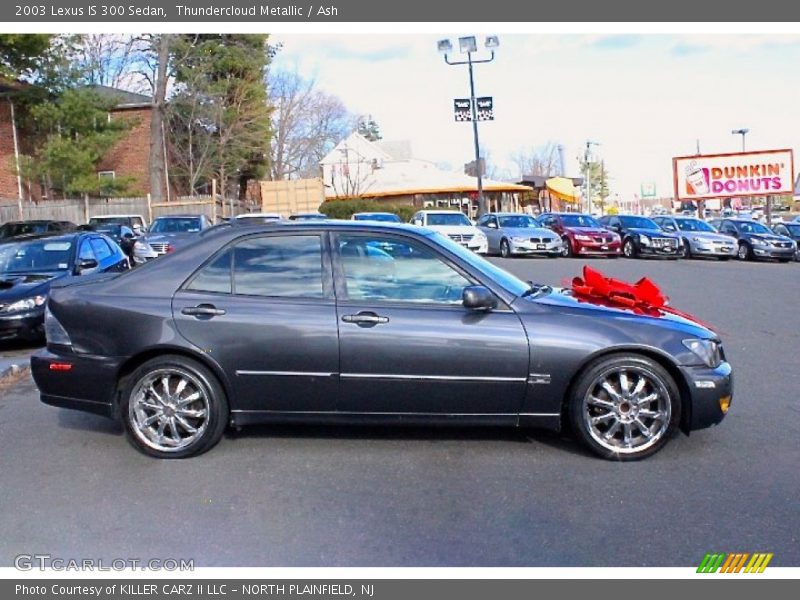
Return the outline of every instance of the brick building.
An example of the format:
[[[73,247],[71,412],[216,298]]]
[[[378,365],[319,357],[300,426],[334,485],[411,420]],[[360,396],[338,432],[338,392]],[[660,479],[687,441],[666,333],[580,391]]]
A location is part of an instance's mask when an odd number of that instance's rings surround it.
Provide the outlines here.
[[[149,190],[150,123],[153,100],[148,96],[102,86],[93,86],[94,91],[116,104],[109,114],[110,119],[131,119],[134,125],[97,166],[98,177],[133,177],[129,195],[145,195]],[[21,195],[24,200],[40,200],[45,192],[37,183],[18,178],[17,173],[18,158],[25,153],[26,140],[24,134],[19,128],[19,117],[12,119],[15,84],[0,83],[0,199],[16,199]],[[15,129],[17,137],[15,152]]]

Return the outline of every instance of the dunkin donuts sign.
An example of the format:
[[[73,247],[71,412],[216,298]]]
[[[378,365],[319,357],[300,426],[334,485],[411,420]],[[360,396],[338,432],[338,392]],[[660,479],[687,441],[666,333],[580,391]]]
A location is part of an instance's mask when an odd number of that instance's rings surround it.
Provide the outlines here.
[[[791,149],[715,155],[703,155],[673,158],[673,168],[676,198],[680,200],[744,196],[792,194],[794,178],[793,153]]]

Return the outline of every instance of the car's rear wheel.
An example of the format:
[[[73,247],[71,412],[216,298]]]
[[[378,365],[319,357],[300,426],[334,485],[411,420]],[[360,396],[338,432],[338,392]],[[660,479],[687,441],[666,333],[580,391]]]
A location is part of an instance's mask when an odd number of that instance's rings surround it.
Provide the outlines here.
[[[677,429],[680,419],[681,408],[679,392],[673,379],[663,367],[649,358],[635,354],[604,357],[589,365],[580,376],[573,389],[568,405],[570,424],[582,444],[601,458],[624,461],[636,460],[648,457],[662,448]]]
[[[502,239],[500,243],[500,254],[502,258],[509,258],[511,255],[510,247],[509,243],[506,239]]]
[[[196,361],[180,356],[168,355],[149,360],[136,369],[123,385],[120,407],[129,441],[138,449],[148,455],[163,458],[181,458],[197,455],[210,449],[220,440],[225,428],[229,412],[225,393],[215,376],[205,367]]]

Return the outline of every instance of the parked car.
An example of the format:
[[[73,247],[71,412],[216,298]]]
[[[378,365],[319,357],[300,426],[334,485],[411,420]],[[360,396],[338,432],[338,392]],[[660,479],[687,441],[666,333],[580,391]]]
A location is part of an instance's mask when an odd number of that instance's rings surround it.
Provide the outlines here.
[[[178,248],[193,241],[199,232],[212,226],[210,220],[204,215],[170,215],[156,218],[146,233],[134,245],[134,262],[140,264],[174,251]]]
[[[567,424],[587,448],[605,459],[628,460],[643,458],[661,449],[679,428],[686,432],[721,422],[732,398],[731,372],[717,335],[696,322],[660,309],[643,313],[524,282],[444,236],[405,225],[322,221],[255,228],[221,227],[200,236],[197,242],[143,268],[76,286],[67,281],[50,291],[46,321],[48,347],[31,357],[32,372],[43,403],[92,412],[121,420],[134,447],[155,457],[187,457],[208,450],[219,441],[226,427],[266,422],[481,424],[559,429]]]
[[[681,235],[664,231],[651,218],[635,215],[608,215],[600,218],[600,223],[617,233],[622,239],[622,247],[624,256],[628,258],[634,258],[642,256],[656,256],[677,258],[683,254]]]
[[[318,220],[326,220],[328,219],[327,215],[321,213],[315,212],[317,213],[300,213],[289,216],[289,220],[295,221]]]
[[[737,246],[730,237],[720,234],[708,223],[699,219],[680,216],[673,217],[667,216],[665,217],[655,217],[651,219],[664,230],[669,233],[680,235],[682,239],[683,258],[689,258],[703,256],[714,257],[724,261],[737,256]]]
[[[131,228],[123,224],[102,222],[95,225],[78,226],[78,230],[93,231],[104,234],[114,241],[122,250],[128,258],[132,266],[134,263],[134,248],[137,237]]]
[[[100,215],[94,216],[89,219],[88,224],[98,229],[111,225],[123,225],[129,227],[137,237],[144,234],[147,227],[147,223],[142,215],[134,214],[117,214],[115,215]]]
[[[796,249],[796,243],[790,238],[776,234],[765,225],[749,219],[725,219],[719,227],[720,233],[728,235],[735,239],[737,244],[737,255],[740,260],[747,260],[773,258],[777,259],[781,262],[787,262],[793,259]]]
[[[128,261],[117,244],[104,235],[84,232],[65,234],[36,234],[0,241],[0,340],[19,339],[34,341],[44,338],[44,318],[45,306],[52,283],[71,276],[98,272],[119,271],[128,269]]]
[[[237,216],[234,218],[236,222],[241,223],[253,224],[254,223],[262,223],[280,221],[282,220],[282,216],[278,213],[246,213]]]
[[[546,227],[554,231],[561,237],[563,242],[562,255],[569,257],[584,255],[595,255],[617,257],[621,251],[621,239],[619,235],[603,226],[592,215],[577,213],[544,213],[538,218],[539,222]]]
[[[401,223],[402,221],[397,214],[388,212],[362,212],[360,213],[355,213],[351,216],[351,220],[360,221],[371,221],[390,222]]]
[[[706,223],[713,227],[715,231],[719,231],[719,228],[725,219],[721,217],[716,217],[714,218],[708,219],[707,218]]]
[[[774,225],[772,229],[775,234],[790,238],[795,241],[796,245],[795,256],[795,260],[800,260],[800,222],[790,222],[786,223],[778,223]]]
[[[76,230],[76,224],[68,221],[44,220],[29,220],[25,221],[18,221],[8,222],[0,226],[0,240],[26,235],[63,232],[67,232]]]
[[[480,254],[486,254],[488,250],[488,241],[485,234],[476,227],[465,214],[459,211],[439,210],[423,210],[415,213],[411,220],[413,224],[436,231],[467,248]]]
[[[536,219],[529,215],[516,213],[488,213],[479,219],[475,226],[487,236],[489,254],[499,254],[504,258],[513,256],[537,254],[552,257],[560,256],[564,248],[560,237],[552,231],[542,226]]]

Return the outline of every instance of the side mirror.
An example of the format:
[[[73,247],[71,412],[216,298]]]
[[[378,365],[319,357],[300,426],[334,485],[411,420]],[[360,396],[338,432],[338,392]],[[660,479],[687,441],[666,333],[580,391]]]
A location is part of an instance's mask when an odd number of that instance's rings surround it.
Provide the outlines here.
[[[423,221],[420,219],[414,219],[413,224],[417,226],[423,226]]]
[[[498,225],[494,222],[489,222],[488,224],[487,222],[487,227],[490,228],[497,229],[498,227]]]
[[[125,232],[122,237],[125,239],[134,239],[135,237],[135,235],[131,232]]]
[[[496,307],[497,303],[495,296],[488,288],[478,285],[464,287],[462,295],[462,302],[464,307],[471,310],[490,310]]]
[[[97,268],[99,263],[96,259],[83,259],[79,261],[76,270],[76,274],[81,274],[83,271]]]

